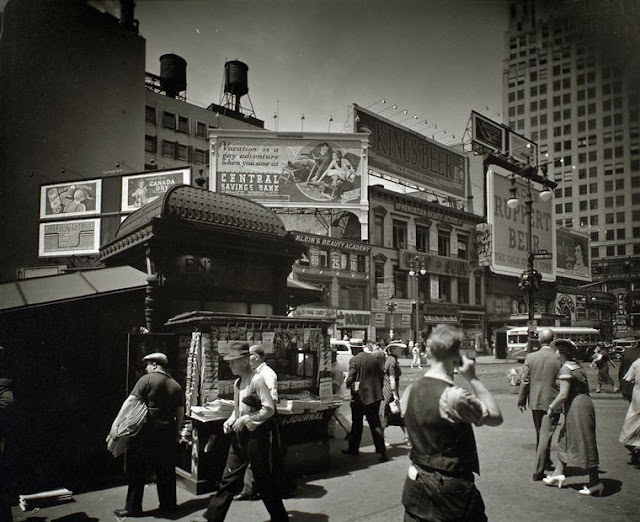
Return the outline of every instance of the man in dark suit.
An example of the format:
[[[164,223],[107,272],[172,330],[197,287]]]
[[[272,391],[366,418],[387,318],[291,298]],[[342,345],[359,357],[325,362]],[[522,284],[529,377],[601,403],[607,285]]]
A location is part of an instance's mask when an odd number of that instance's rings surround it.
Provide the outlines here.
[[[388,460],[379,414],[379,408],[382,397],[383,369],[376,357],[360,348],[358,353],[350,360],[346,384],[351,390],[352,431],[349,440],[349,447],[343,453],[354,455],[358,455],[363,429],[363,417],[366,416],[371,432],[376,451],[379,455],[379,460],[384,462]]]
[[[633,387],[633,383],[624,380],[624,377],[630,367],[636,359],[640,358],[640,343],[637,343],[633,346],[625,349],[618,370],[618,374],[620,386],[619,387],[621,393],[627,401],[631,402]]]
[[[542,480],[545,468],[551,467],[550,452],[550,443],[558,422],[559,414],[555,414],[550,417],[547,413],[550,404],[557,394],[556,378],[561,365],[554,351],[549,345],[554,338],[553,330],[545,329],[539,335],[541,347],[538,351],[528,354],[525,360],[520,389],[518,405],[521,411],[525,410],[528,402],[536,432],[536,462],[533,481]]]

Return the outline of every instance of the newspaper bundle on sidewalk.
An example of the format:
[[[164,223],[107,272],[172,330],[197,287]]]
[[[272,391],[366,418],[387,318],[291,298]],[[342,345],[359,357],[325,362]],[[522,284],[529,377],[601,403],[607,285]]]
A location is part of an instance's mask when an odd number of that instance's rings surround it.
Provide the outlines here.
[[[19,504],[22,511],[30,511],[34,509],[71,501],[73,493],[65,487],[53,490],[25,495],[19,495]]]

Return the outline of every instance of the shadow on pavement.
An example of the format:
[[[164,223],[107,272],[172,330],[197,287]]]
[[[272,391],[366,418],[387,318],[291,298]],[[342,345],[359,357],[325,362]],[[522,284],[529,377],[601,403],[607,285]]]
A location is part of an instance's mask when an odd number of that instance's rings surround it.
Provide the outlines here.
[[[175,511],[169,515],[163,514],[157,509],[144,514],[160,519],[177,520],[184,518],[197,512],[202,512],[207,508],[209,501],[209,497],[191,499],[178,505]]]
[[[90,517],[84,512],[73,513],[56,519],[51,519],[51,522],[98,522],[99,520],[98,518]],[[27,520],[32,520],[31,518]]]
[[[295,491],[290,498],[308,498],[310,499],[315,498],[315,499],[324,497],[327,493],[326,489],[322,486],[304,483],[303,481],[303,477],[299,477],[299,480],[296,480],[298,486]]]

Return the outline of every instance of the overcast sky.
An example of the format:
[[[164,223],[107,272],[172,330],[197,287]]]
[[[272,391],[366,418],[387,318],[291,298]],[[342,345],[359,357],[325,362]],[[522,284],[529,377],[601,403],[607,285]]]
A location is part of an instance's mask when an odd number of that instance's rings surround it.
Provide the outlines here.
[[[275,129],[274,114],[278,111],[278,130],[301,130],[301,114],[305,116],[304,131],[327,131],[332,116],[331,132],[343,131],[349,103],[355,102],[398,121],[416,114],[419,118],[404,123],[419,131],[425,119],[459,138],[463,134],[471,108],[500,120],[504,34],[507,27],[507,1],[503,0],[231,0],[199,1],[145,0],[136,2],[135,16],[140,22],[140,33],[147,41],[147,71],[159,75],[159,56],[165,53],[176,53],[187,61],[187,100],[202,106],[221,100],[225,61],[237,59],[248,64],[249,95],[257,117],[264,120],[266,128]],[[375,102],[384,98],[388,101],[386,106]],[[398,104],[397,111],[388,107]],[[399,112],[406,108],[407,116]]]

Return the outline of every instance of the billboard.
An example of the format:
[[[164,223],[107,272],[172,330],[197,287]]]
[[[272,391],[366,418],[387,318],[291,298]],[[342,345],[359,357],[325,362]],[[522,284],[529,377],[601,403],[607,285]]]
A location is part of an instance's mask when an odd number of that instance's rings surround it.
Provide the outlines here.
[[[45,185],[41,186],[40,203],[40,219],[67,218],[100,214],[101,210],[101,200],[102,180],[94,179]]]
[[[471,116],[472,122],[472,140],[474,144],[480,145],[481,148],[486,148],[494,152],[500,153],[504,153],[506,149],[506,133],[507,129],[502,125],[487,118],[472,110]]]
[[[464,154],[427,138],[422,135],[366,110],[354,104],[355,127],[358,132],[370,132],[369,147],[369,165],[391,175],[423,186],[440,190],[461,197],[466,197],[467,162]]]
[[[93,219],[81,219],[65,221],[49,222],[40,223],[39,234],[39,257],[53,257],[83,255],[90,255],[99,253],[100,239],[100,218]]]
[[[557,275],[585,281],[591,281],[590,260],[590,251],[589,236],[565,229],[557,228],[556,235],[557,254],[556,259]]]
[[[211,132],[211,151],[210,186],[214,191],[245,197],[267,206],[288,207],[362,208],[367,206],[367,136],[363,134],[324,134],[316,133],[284,134],[275,132],[219,130]]]
[[[507,201],[510,197],[511,180],[490,168],[487,173],[488,200],[487,205],[487,221],[491,228],[491,258],[490,267],[494,273],[506,275],[520,276],[528,265],[529,243],[528,220],[525,203],[529,189],[524,182],[516,181],[515,187],[519,205],[514,209],[509,208]],[[552,259],[535,259],[534,266],[542,275],[544,281],[555,281],[555,241],[556,231],[552,200],[545,202],[539,199],[539,191],[531,186],[532,206],[531,222],[532,228],[532,252],[546,251],[552,254]]]
[[[191,183],[191,167],[160,171],[155,171],[141,174],[124,176],[122,178],[122,192],[121,211],[134,211],[144,205],[153,201],[162,196],[172,187],[176,185]]]

